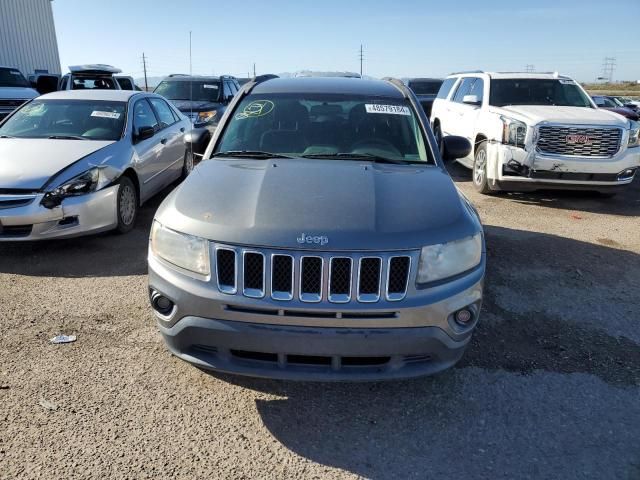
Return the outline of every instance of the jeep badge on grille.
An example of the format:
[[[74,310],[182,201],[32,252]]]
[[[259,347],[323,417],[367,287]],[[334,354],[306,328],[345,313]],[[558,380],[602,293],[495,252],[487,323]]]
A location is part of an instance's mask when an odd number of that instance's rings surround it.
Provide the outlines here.
[[[297,237],[297,242],[300,244],[318,244],[323,246],[329,243],[329,240],[327,236],[318,236],[308,235],[303,232],[300,237]]]

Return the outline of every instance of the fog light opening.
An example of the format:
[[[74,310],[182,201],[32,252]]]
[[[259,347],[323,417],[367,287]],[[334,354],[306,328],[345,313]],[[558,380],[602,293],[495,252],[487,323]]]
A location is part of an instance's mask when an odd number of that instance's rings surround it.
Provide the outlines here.
[[[473,311],[468,308],[463,308],[454,313],[454,317],[455,321],[461,326],[465,327],[471,324],[474,318]]]
[[[174,308],[174,304],[171,300],[157,292],[153,292],[151,298],[151,304],[155,311],[164,316],[168,315],[172,312]]]
[[[628,168],[630,169],[626,169],[618,174],[618,177],[617,177],[619,181],[628,180],[633,178],[636,170],[635,168]]]

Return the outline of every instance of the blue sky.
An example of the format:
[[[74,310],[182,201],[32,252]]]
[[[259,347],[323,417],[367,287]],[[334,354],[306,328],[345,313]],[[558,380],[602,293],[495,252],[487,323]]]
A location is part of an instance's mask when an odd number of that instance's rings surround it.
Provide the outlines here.
[[[142,76],[142,51],[149,57],[149,76],[159,76],[174,72],[188,72],[189,31],[193,32],[193,73],[245,76],[255,61],[258,74],[304,70],[359,70],[358,49],[363,43],[365,56],[364,73],[373,76],[443,76],[453,71],[471,69],[500,70],[523,70],[528,63],[540,71],[559,71],[583,81],[591,81],[601,74],[604,56],[617,58],[614,80],[640,79],[640,0],[565,0],[525,2],[480,0],[470,1],[386,0],[366,1],[344,0],[253,0],[214,2],[202,0],[110,0],[101,3],[85,0],[54,0],[53,6],[63,71],[70,65],[81,63],[109,63],[136,77]]]

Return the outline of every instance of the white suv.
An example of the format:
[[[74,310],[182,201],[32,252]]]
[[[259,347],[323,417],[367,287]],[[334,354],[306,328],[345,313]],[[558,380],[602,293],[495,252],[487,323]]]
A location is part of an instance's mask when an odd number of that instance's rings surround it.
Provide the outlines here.
[[[442,136],[457,135],[467,137],[475,145],[469,156],[457,161],[473,170],[473,182],[478,192],[485,193],[501,190],[523,191],[553,188],[590,190],[610,194],[631,183],[640,164],[639,125],[615,113],[598,108],[579,84],[570,78],[556,74],[467,72],[452,75],[446,78],[434,102],[431,117],[433,130],[442,151]]]

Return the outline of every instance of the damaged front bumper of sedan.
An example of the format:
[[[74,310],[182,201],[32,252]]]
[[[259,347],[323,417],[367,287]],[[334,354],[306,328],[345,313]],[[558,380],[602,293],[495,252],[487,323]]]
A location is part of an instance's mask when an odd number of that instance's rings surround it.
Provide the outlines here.
[[[117,224],[117,197],[118,185],[112,185],[100,190],[82,195],[64,198],[59,205],[49,209],[42,204],[45,194],[40,192],[26,193],[8,191],[0,194],[0,241],[28,241],[71,237],[101,232],[115,228]]]

